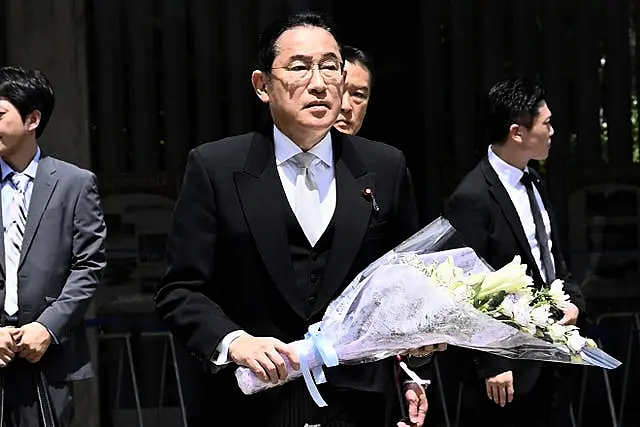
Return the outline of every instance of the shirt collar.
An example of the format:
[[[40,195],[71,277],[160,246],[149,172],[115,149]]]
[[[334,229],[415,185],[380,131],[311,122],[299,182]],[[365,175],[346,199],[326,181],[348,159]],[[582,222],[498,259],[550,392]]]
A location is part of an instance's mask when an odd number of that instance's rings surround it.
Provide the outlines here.
[[[38,146],[37,149],[36,154],[27,167],[22,173],[27,176],[32,180],[34,180],[36,176],[37,169],[41,154],[40,148]],[[0,168],[2,175],[2,182],[11,174],[16,172],[0,157]]]
[[[527,167],[524,171],[514,166],[507,163],[494,152],[491,145],[488,147],[488,159],[491,165],[503,183],[506,183],[512,187],[517,187],[520,183],[525,171],[529,172]]]
[[[279,166],[289,160],[302,151],[292,140],[285,135],[274,125],[274,148],[276,161],[276,165]],[[308,151],[317,157],[326,165],[330,167],[333,165],[333,153],[331,133],[329,131],[322,140]]]

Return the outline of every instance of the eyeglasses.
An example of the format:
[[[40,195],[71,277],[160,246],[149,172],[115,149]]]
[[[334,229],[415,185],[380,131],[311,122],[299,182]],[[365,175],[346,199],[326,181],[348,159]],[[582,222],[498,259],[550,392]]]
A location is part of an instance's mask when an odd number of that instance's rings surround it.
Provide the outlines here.
[[[285,71],[286,75],[290,77],[291,81],[298,83],[306,83],[312,78],[314,68],[318,70],[325,83],[330,84],[338,83],[342,77],[342,65],[339,61],[329,60],[318,64],[304,63],[297,61],[283,67],[272,67],[272,70],[281,69]]]

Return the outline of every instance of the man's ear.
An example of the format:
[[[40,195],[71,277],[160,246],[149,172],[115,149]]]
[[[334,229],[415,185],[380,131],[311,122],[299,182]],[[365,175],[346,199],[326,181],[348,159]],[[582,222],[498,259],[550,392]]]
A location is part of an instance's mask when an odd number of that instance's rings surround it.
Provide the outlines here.
[[[269,95],[267,90],[267,86],[269,82],[268,74],[260,70],[254,70],[251,77],[252,84],[257,95],[263,103],[269,103]]]
[[[522,126],[516,124],[512,124],[509,129],[509,137],[513,140],[517,142],[518,144],[522,144],[524,140],[524,138]]]
[[[25,127],[26,125],[28,131],[35,131],[38,126],[39,126],[41,118],[41,112],[38,110],[34,110],[34,111],[28,114],[25,120]]]

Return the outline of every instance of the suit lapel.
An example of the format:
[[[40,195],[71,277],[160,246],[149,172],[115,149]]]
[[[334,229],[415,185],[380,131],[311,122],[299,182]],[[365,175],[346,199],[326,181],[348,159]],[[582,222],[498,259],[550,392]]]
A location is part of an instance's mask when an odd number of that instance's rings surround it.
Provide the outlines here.
[[[55,167],[51,159],[43,155],[38,163],[38,167],[30,200],[25,230],[18,269],[19,270],[24,262],[33,240],[43,214],[49,202],[57,183],[58,179]]]
[[[537,282],[542,281],[541,274],[533,257],[529,243],[527,239],[521,222],[514,205],[508,193],[499,179],[496,173],[491,166],[486,156],[482,162],[482,170],[486,180],[490,187],[489,189],[492,196],[500,208],[505,218],[518,242],[521,247],[521,252],[524,256],[526,262],[530,267],[536,276],[535,278]]]
[[[363,195],[363,189],[368,187],[374,189],[374,174],[367,172],[358,155],[344,134],[332,131],[336,186],[336,207],[334,215],[335,227],[333,242],[329,260],[325,272],[322,284],[313,308],[313,313],[318,312],[332,299],[343,283],[359,250],[367,230],[372,209],[371,204]]]
[[[296,285],[295,277],[292,265],[285,224],[285,213],[282,201],[284,193],[275,163],[273,138],[256,132],[243,171],[234,173],[234,180],[244,215],[262,259],[270,275],[286,300],[301,318],[306,318],[304,300]]]

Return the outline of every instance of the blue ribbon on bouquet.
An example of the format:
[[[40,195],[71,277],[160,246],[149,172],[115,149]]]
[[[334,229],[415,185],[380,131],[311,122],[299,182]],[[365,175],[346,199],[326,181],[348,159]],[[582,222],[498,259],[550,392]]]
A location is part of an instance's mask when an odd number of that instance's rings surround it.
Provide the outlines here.
[[[326,402],[322,397],[316,385],[325,383],[327,380],[321,365],[310,367],[310,360],[321,358],[324,364],[328,367],[333,367],[339,365],[339,359],[336,351],[331,343],[320,334],[320,323],[315,323],[309,327],[305,337],[312,345],[310,351],[300,356],[300,366],[306,386],[314,402],[320,407],[324,407],[328,406]]]

